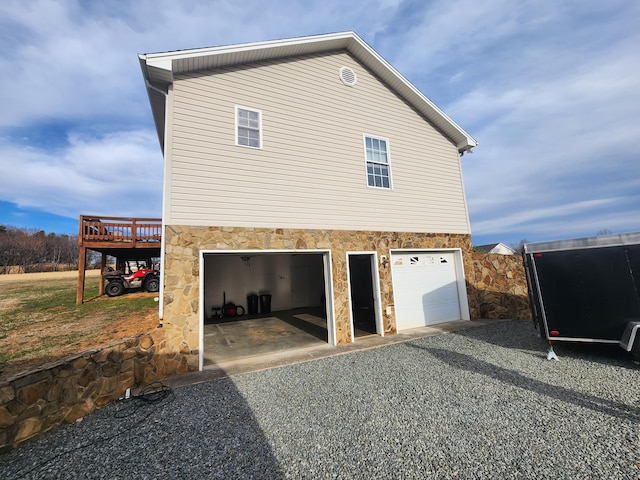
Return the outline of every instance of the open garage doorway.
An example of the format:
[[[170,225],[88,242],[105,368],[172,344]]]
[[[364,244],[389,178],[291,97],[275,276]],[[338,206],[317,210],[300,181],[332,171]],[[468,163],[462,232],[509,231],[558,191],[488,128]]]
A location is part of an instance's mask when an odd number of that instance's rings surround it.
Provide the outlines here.
[[[262,251],[202,252],[203,280],[201,291],[202,326],[201,331],[202,367],[291,350],[329,344],[335,345],[335,332],[333,326],[333,311],[331,299],[330,256],[329,251]]]
[[[379,279],[375,252],[348,252],[347,256],[352,327],[352,339],[364,336],[378,334],[383,335],[382,317],[380,309]]]

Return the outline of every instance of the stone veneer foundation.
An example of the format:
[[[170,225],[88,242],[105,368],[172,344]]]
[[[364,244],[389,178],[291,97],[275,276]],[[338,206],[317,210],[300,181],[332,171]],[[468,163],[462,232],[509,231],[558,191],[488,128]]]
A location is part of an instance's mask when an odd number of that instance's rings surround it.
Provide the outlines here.
[[[461,248],[465,272],[473,272],[470,235],[390,232],[251,228],[222,227],[167,226],[165,233],[164,324],[166,328],[182,330],[184,340],[195,357],[189,362],[198,363],[199,319],[198,315],[199,295],[199,259],[201,250],[331,250],[333,293],[337,345],[351,342],[346,253],[354,251],[377,251],[378,257],[385,255],[390,259],[390,249],[444,249]],[[379,267],[380,287],[385,335],[396,333],[396,325],[393,310],[391,315],[386,315],[386,307],[394,305],[390,266]]]

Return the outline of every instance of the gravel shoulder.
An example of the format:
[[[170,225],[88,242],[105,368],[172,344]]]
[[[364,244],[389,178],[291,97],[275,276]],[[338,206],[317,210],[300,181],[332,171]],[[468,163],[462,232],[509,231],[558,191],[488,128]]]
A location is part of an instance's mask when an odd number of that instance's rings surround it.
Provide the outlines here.
[[[551,479],[600,478],[638,479],[640,475],[640,411],[639,366],[617,348],[588,345],[557,345],[560,362],[547,361],[545,347],[529,322],[507,321],[382,347],[178,388],[152,402],[138,399],[116,402],[76,423],[34,440],[0,457],[3,478],[345,478],[547,478]]]

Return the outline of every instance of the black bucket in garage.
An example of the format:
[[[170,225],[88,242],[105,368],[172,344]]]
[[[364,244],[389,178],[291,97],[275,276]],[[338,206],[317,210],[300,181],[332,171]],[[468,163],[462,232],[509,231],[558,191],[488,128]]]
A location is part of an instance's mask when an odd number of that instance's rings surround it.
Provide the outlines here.
[[[254,314],[258,313],[258,300],[259,298],[257,294],[248,294],[247,297],[248,314]]]
[[[260,297],[260,313],[264,314],[265,313],[270,313],[271,311],[271,301],[272,295],[270,294],[261,294]]]

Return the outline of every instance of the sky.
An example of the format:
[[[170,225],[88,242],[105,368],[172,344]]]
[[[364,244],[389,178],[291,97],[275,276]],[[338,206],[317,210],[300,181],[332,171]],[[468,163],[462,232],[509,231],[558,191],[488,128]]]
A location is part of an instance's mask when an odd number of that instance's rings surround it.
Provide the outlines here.
[[[77,233],[79,215],[161,217],[162,159],[137,54],[250,42],[345,31],[354,31],[480,144],[461,158],[474,245],[502,242],[514,246],[522,240],[541,241],[591,236],[603,231],[622,233],[640,231],[640,149],[634,145],[640,134],[640,2],[634,0],[585,1],[581,0],[382,0],[378,1],[312,0],[183,0],[1,0],[0,13],[0,225],[62,233]]]

